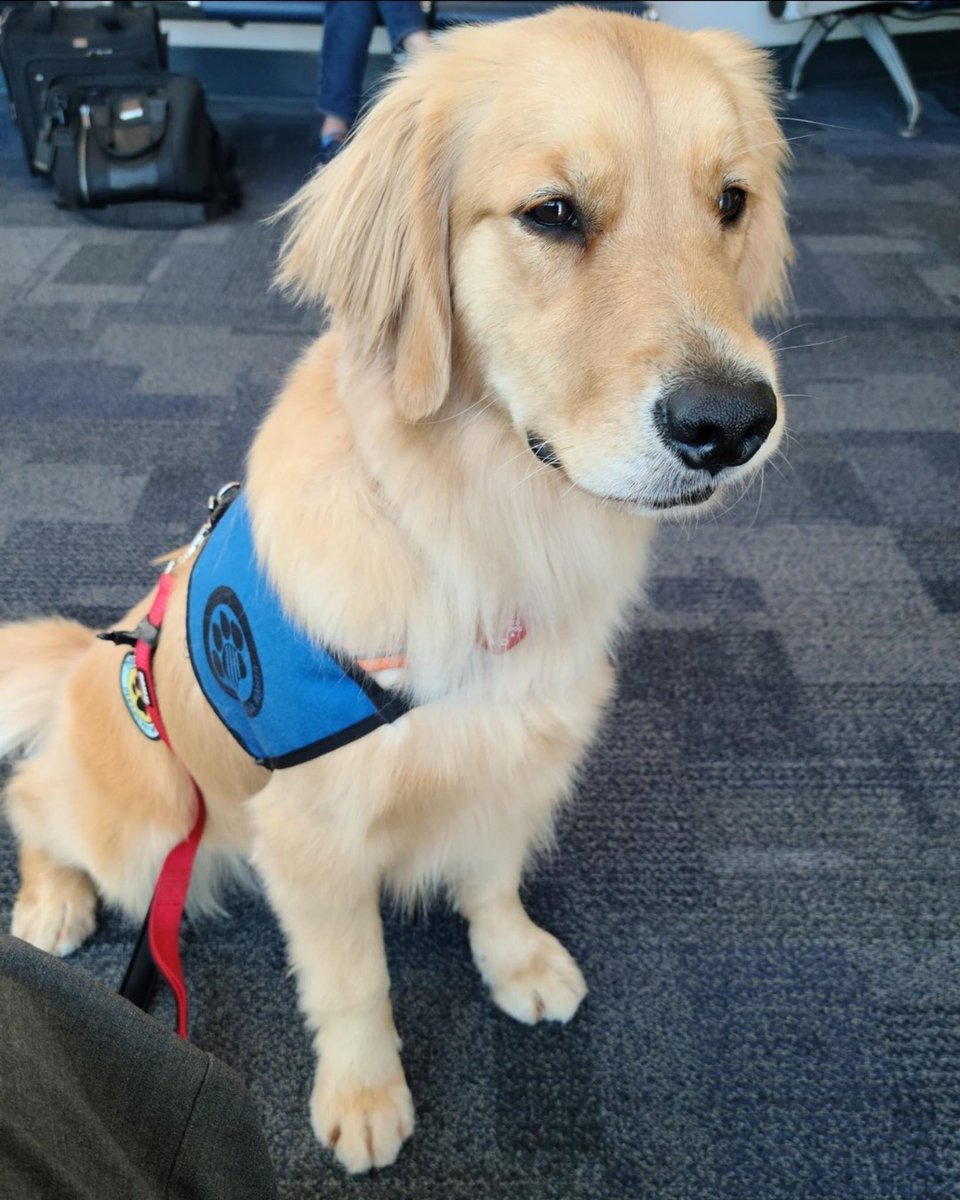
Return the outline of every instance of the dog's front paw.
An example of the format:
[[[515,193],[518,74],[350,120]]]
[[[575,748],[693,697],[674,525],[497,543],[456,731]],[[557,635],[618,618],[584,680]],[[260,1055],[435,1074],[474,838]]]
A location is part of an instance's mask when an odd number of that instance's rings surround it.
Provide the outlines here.
[[[96,894],[87,877],[68,868],[58,868],[35,886],[23,885],[12,910],[11,934],[44,951],[62,957],[69,955],[93,933],[96,925]]]
[[[477,939],[474,943],[474,957],[482,976],[489,986],[494,1003],[510,1016],[523,1023],[534,1024],[545,1020],[565,1023],[572,1018],[587,993],[587,986],[575,960],[557,939],[542,929],[532,925],[522,941],[522,948],[507,944],[483,946]]]
[[[340,1077],[329,1078],[321,1064],[311,1099],[311,1123],[316,1136],[323,1146],[334,1151],[338,1159],[350,1173],[364,1172],[373,1167],[386,1167],[394,1162],[404,1141],[411,1135],[414,1127],[414,1110],[411,1095],[401,1072],[399,1078],[382,1086],[352,1088]]]

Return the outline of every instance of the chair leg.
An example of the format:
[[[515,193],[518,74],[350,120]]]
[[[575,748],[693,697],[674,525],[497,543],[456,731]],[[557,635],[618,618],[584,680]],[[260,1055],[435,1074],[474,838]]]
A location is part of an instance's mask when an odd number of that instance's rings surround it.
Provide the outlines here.
[[[792,71],[787,97],[792,100],[797,99],[804,71],[807,64],[815,51],[833,29],[838,22],[817,16],[813,21],[805,33],[800,43]]]
[[[907,125],[899,131],[903,137],[913,137],[922,111],[922,107],[910,74],[892,37],[876,13],[865,13],[851,16],[852,20],[883,63],[896,86],[906,106],[907,112]]]

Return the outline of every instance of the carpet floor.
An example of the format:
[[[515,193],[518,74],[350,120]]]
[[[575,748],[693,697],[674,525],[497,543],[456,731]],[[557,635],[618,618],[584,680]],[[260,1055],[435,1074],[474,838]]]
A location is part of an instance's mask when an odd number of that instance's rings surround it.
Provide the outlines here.
[[[266,1130],[284,1198],[362,1196],[371,1200],[924,1200],[960,1195],[960,639],[960,203],[960,111],[956,79],[921,80],[927,114],[920,138],[900,140],[898,103],[886,83],[816,89],[789,110],[797,160],[789,188],[797,248],[794,311],[777,327],[791,436],[784,456],[733,510],[695,526],[663,528],[648,597],[621,656],[621,691],[551,857],[531,876],[525,895],[531,914],[558,934],[578,957],[592,992],[569,1028],[522,1028],[494,1010],[474,975],[460,918],[438,909],[422,923],[385,920],[395,1006],[420,1125],[394,1169],[350,1181],[315,1144],[306,1118],[312,1060],[275,920],[258,894],[237,897],[230,918],[189,932],[185,952],[196,1042],[236,1067],[248,1082]],[[26,176],[16,131],[0,117],[0,620],[57,610],[97,626],[111,621],[154,582],[150,558],[191,536],[210,490],[240,473],[251,432],[318,321],[267,290],[279,234],[259,221],[293,190],[311,164],[310,118],[222,101],[213,112],[238,147],[249,200],[241,213],[201,229],[179,232],[108,231],[53,208],[45,185]],[[106,912],[96,934],[70,961],[112,985],[118,981],[134,940],[130,925]],[[0,834],[0,922],[7,923],[16,887],[14,847],[5,826]]]

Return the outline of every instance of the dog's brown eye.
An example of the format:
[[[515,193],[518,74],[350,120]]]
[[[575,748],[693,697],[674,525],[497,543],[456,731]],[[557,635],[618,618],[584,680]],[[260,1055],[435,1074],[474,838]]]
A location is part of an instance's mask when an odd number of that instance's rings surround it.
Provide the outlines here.
[[[558,230],[562,229],[577,230],[581,228],[579,217],[575,208],[568,200],[561,198],[555,198],[543,202],[525,212],[525,217],[534,224],[545,228]]]
[[[734,225],[741,216],[746,206],[747,194],[741,187],[727,187],[722,191],[718,200],[718,207],[721,223],[726,226]]]

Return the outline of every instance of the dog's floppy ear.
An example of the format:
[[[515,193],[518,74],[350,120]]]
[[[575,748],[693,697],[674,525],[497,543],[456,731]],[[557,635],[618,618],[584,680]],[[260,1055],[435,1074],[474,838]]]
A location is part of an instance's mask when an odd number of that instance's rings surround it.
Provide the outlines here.
[[[388,88],[332,163],[318,171],[276,215],[294,217],[282,247],[278,281],[302,299],[323,299],[336,327],[344,333],[352,349],[369,361],[382,361],[390,372],[400,413],[411,422],[430,415],[442,404],[449,388],[451,331],[448,232],[447,136],[445,115],[431,92],[429,63],[417,63]]]
[[[740,282],[748,310],[752,317],[775,313],[783,309],[789,297],[787,270],[795,258],[787,227],[783,175],[790,162],[790,151],[775,116],[776,85],[771,60],[766,53],[736,34],[718,30],[701,30],[692,35],[727,79],[740,120],[744,143],[754,164],[750,190],[750,225],[743,259],[739,270]]]

